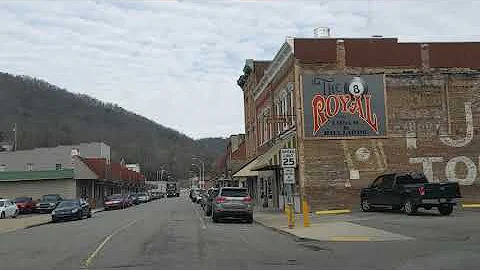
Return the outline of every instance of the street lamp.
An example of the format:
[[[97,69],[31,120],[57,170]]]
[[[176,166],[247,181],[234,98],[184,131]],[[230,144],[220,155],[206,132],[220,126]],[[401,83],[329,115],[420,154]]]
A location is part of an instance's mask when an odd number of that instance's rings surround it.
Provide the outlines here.
[[[199,161],[202,165],[202,181],[205,181],[205,172],[204,163],[199,157],[193,156],[192,159],[195,160]]]
[[[199,176],[200,174],[200,178],[202,182],[202,184],[204,180],[202,174],[203,176],[202,171],[202,167],[199,165],[195,163],[192,163],[192,166],[194,166],[198,168],[200,173]]]

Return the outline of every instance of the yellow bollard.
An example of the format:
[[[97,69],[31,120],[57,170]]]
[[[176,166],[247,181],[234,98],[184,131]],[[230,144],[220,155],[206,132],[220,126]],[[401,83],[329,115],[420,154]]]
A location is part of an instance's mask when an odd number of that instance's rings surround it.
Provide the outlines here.
[[[303,217],[304,227],[310,227],[310,221],[308,205],[307,201],[303,201],[302,203],[303,213]]]
[[[289,229],[293,229],[294,227],[294,212],[292,208],[292,206],[290,203],[288,206],[288,227]]]

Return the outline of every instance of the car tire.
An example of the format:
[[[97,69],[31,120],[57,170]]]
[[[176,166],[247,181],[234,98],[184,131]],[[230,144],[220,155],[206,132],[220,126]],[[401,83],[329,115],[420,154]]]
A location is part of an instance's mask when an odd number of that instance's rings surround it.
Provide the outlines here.
[[[83,218],[83,213],[81,212],[79,212],[77,219],[78,220],[82,220]]]
[[[248,224],[252,224],[254,219],[253,220],[253,216],[249,216],[251,217],[248,217],[246,221]]]
[[[19,210],[16,210],[12,217],[12,218],[16,218],[19,214]]]
[[[446,216],[450,215],[453,211],[453,205],[446,205],[444,206],[439,206],[438,209],[439,213],[444,216]]]
[[[5,219],[5,212],[1,212],[0,215],[0,219]]]
[[[370,212],[372,211],[372,207],[368,201],[367,199],[361,199],[360,206],[361,206],[361,210],[364,212]]]
[[[212,219],[213,223],[219,223],[220,220],[219,219],[217,215],[216,216],[214,212],[212,215]]]
[[[90,210],[87,216],[87,218],[91,218],[92,216],[92,214]]]
[[[418,209],[417,205],[415,205],[415,203],[410,200],[406,200],[403,207],[404,211],[407,215],[412,215],[416,214],[416,213]]]

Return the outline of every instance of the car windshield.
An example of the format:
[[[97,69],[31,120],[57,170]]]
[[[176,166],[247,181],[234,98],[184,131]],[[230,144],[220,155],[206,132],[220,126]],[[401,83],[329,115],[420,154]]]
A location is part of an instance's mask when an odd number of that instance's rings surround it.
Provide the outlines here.
[[[47,201],[55,201],[59,198],[55,195],[44,195],[43,197],[42,195],[42,200]]]
[[[17,198],[13,201],[16,203],[22,203],[31,201],[31,198],[23,197],[19,197],[21,198]]]
[[[5,205],[4,201],[0,201],[0,207],[3,207]]]
[[[63,208],[74,207],[79,206],[79,202],[77,201],[63,201],[56,207],[59,208]]]
[[[246,189],[222,189],[221,192],[221,196],[226,197],[247,197],[248,195],[248,193]]]

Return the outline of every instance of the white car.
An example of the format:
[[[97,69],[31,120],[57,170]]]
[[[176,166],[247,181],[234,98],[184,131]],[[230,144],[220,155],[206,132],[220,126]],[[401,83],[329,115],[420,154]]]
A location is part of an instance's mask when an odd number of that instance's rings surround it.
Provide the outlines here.
[[[14,218],[18,216],[19,212],[17,205],[11,200],[5,199],[0,199],[0,219],[3,219],[8,217],[12,217]]]

